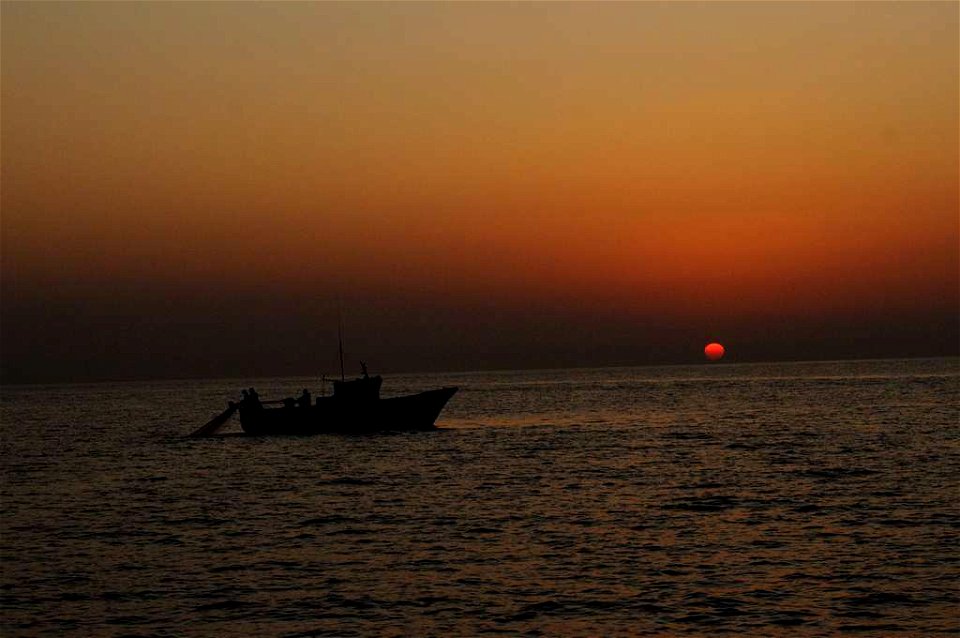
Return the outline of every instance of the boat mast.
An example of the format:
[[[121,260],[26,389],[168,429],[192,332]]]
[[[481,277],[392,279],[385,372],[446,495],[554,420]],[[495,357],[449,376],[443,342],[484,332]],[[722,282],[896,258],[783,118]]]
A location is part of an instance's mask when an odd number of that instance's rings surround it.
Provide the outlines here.
[[[344,366],[342,332],[342,312],[338,303],[338,340],[339,358],[341,377],[341,381],[345,381]]]

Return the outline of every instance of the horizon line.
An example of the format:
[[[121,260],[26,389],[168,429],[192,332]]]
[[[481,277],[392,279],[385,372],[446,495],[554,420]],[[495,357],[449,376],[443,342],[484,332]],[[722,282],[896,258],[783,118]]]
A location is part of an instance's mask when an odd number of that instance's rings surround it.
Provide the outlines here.
[[[945,359],[960,359],[960,352],[948,355],[922,355],[902,357],[861,357],[830,359],[803,359],[732,361],[709,361],[680,363],[638,364],[614,364],[608,365],[539,367],[523,368],[497,368],[466,370],[442,370],[435,371],[415,370],[388,372],[389,376],[487,374],[568,370],[596,370],[613,369],[699,367],[710,368],[749,365],[780,364],[845,363],[895,361],[915,361]],[[332,382],[340,374],[305,375],[301,374],[248,377],[237,376],[209,377],[192,376],[174,377],[103,378],[99,379],[34,382],[0,382],[0,390],[9,387],[20,387],[81,386],[87,385],[165,383],[197,381],[234,381],[260,379],[296,379],[315,378],[319,380],[326,377]]]

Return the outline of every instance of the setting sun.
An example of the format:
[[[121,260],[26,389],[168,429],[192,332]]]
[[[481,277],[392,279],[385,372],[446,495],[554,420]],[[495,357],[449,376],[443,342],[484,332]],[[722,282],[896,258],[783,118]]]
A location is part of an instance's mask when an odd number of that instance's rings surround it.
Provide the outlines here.
[[[704,347],[704,351],[705,355],[709,360],[714,361],[720,360],[725,355],[725,349],[720,343],[713,342]]]

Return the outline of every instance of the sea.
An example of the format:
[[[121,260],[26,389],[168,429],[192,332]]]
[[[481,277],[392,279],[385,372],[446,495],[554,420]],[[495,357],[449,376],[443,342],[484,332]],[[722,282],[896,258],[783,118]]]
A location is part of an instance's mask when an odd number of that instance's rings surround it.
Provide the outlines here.
[[[721,364],[387,376],[384,396],[454,385],[460,388],[438,420],[438,431],[364,436],[246,437],[231,423],[222,437],[186,438],[252,384],[265,400],[320,390],[319,378],[275,378],[2,387],[1,636],[556,636],[927,636],[960,634],[960,362],[950,358],[875,361]]]

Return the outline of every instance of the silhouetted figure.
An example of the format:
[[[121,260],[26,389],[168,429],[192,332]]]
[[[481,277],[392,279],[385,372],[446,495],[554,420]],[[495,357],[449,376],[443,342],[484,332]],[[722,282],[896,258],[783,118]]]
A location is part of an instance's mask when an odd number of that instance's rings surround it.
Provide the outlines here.
[[[254,388],[250,387],[247,393],[247,396],[250,406],[258,409],[262,407],[258,394]]]
[[[311,394],[307,389],[303,389],[302,393],[297,400],[297,404],[299,407],[308,408],[311,406]]]
[[[368,372],[367,370],[367,366],[364,361],[360,361],[360,363],[362,371],[362,375],[364,379],[369,378]]]

